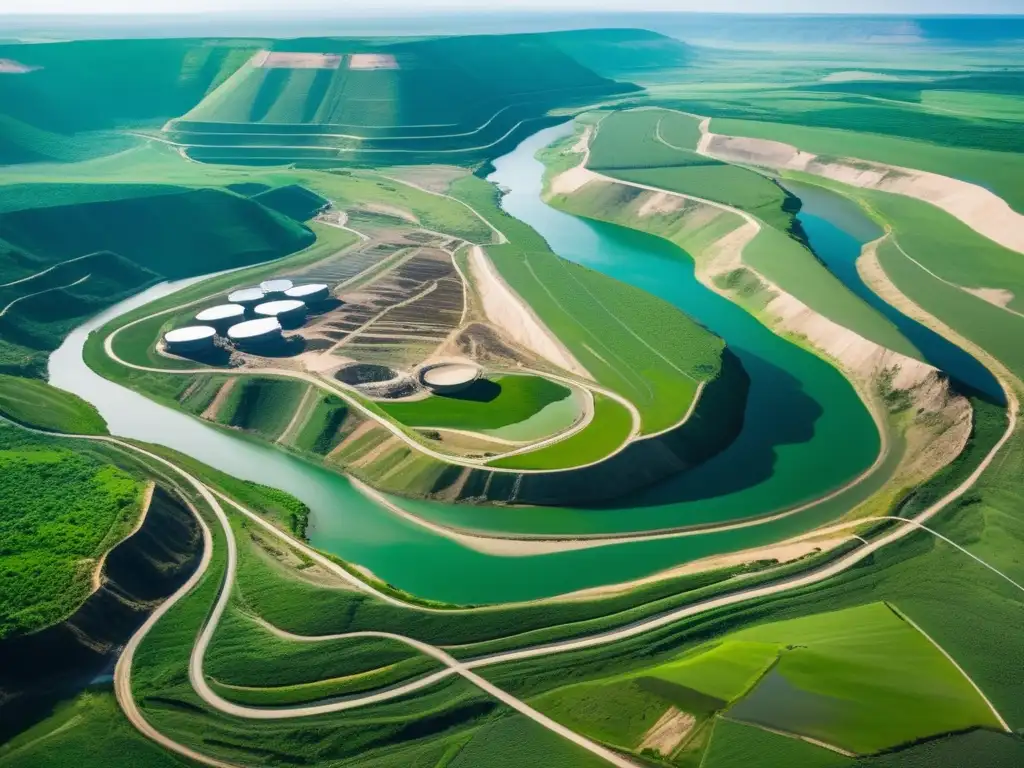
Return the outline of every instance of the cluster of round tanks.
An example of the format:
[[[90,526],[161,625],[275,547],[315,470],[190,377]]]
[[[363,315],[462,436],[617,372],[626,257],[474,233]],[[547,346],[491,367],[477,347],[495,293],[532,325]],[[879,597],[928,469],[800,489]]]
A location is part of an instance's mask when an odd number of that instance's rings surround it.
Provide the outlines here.
[[[196,320],[202,324],[172,330],[165,334],[164,341],[168,350],[174,352],[195,352],[212,348],[217,334],[226,334],[228,338],[241,346],[256,346],[280,338],[282,330],[282,322],[293,325],[304,320],[307,305],[324,301],[330,297],[329,285],[319,283],[295,286],[290,279],[272,279],[262,282],[260,286],[236,290],[227,295],[228,303],[207,308],[196,314]],[[257,319],[246,319],[247,312],[255,315]]]
[[[253,347],[262,345],[281,338],[282,327],[277,317],[264,317],[256,319],[249,320],[233,325],[228,331],[228,338],[243,347]]]
[[[167,332],[164,337],[164,341],[168,350],[174,352],[194,352],[212,348],[217,331],[214,327],[203,325],[197,325],[180,328]]]

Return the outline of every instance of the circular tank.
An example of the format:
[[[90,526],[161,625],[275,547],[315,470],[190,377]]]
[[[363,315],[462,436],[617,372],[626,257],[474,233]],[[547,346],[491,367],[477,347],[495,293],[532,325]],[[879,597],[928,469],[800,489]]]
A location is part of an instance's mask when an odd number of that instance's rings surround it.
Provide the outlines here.
[[[293,287],[293,281],[286,279],[273,279],[261,282],[259,287],[265,294],[270,295],[279,294],[283,295],[285,292]]]
[[[242,322],[232,326],[228,331],[228,338],[242,346],[257,346],[275,341],[281,338],[282,327],[276,318],[261,318]]]
[[[259,288],[247,288],[232,292],[228,296],[228,301],[235,304],[239,304],[248,307],[263,302],[265,298],[264,292]]]
[[[193,352],[212,348],[216,332],[215,328],[203,325],[190,326],[172,330],[166,333],[163,338],[168,351],[175,352]]]
[[[255,314],[264,317],[272,317],[284,320],[295,320],[304,317],[306,310],[305,302],[294,299],[286,299],[267,302],[257,305],[254,309]]]
[[[445,394],[458,392],[466,389],[479,378],[481,371],[478,366],[468,363],[442,363],[422,369],[419,374],[420,382],[433,392]]]
[[[222,304],[202,310],[196,316],[197,321],[214,326],[220,331],[244,319],[245,309],[241,304]]]
[[[311,303],[323,301],[330,297],[330,290],[328,285],[324,284],[308,284],[291,287],[285,291],[285,295],[289,298],[302,300],[307,303]]]

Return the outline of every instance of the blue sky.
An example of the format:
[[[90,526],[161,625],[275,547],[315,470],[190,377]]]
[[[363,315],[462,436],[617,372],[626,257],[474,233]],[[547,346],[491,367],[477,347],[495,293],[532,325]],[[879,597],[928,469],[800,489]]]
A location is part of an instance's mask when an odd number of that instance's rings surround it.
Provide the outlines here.
[[[792,13],[889,13],[904,14],[927,13],[1024,14],[1024,0],[972,0],[968,3],[958,0],[713,0],[543,0],[492,0],[483,4],[476,0],[364,0],[355,11],[345,0],[243,0],[96,0],[0,0],[0,13],[140,13],[252,11],[275,12],[317,10],[339,15],[380,15],[441,10],[535,11],[539,10],[622,11],[699,11],[769,13],[787,12]]]

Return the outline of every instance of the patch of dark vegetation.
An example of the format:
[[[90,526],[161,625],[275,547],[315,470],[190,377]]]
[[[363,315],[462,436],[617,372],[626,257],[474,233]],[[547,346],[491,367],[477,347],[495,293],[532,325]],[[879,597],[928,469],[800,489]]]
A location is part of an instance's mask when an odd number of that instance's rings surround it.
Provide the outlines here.
[[[389,367],[382,365],[363,363],[358,363],[341,368],[335,374],[335,379],[345,384],[352,386],[387,382],[397,377],[398,373]]]
[[[198,525],[184,502],[158,485],[142,528],[114,548],[107,557],[102,584],[69,618],[38,631],[10,636],[0,642],[0,654],[5,662],[0,667],[0,742],[49,715],[56,704],[89,685],[92,680],[112,667],[121,646],[127,641],[157,604],[181,586],[193,572],[202,546]]]

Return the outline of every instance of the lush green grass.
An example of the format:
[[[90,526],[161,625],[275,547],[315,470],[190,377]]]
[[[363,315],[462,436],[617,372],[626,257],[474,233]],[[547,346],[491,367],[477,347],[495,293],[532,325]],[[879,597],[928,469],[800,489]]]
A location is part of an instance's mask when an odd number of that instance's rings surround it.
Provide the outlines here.
[[[419,657],[418,651],[396,641],[383,638],[352,638],[313,643],[298,643],[282,639],[237,611],[230,611],[219,626],[206,661],[205,670],[210,677],[225,685],[265,688],[299,685],[362,674]],[[432,661],[421,667],[421,671],[431,670],[437,664]]]
[[[932,735],[961,730],[974,726],[1000,727],[997,720],[969,682],[923,634],[897,616],[888,606],[878,603],[858,608],[754,627],[732,636],[735,640],[777,644],[780,661],[749,695],[731,708],[728,716],[811,736],[864,754]],[[776,690],[788,687],[793,691],[789,698]],[[824,718],[811,715],[814,709],[827,713]]]
[[[756,765],[760,768],[827,768],[851,766],[853,761],[841,755],[800,740],[779,735],[745,724],[719,718],[714,721],[714,728],[702,765],[708,768],[733,768],[746,765]]]
[[[91,592],[91,577],[98,559],[129,532],[139,513],[142,487],[138,480],[115,466],[105,465],[88,455],[46,445],[25,445],[0,452],[0,566],[3,588],[0,592],[0,637],[34,630],[68,617]]]
[[[773,140],[788,143],[806,151],[825,156],[852,157],[933,172],[985,185],[1019,211],[1024,209],[1024,195],[1020,188],[1019,180],[1024,171],[1024,154],[942,146],[922,141],[855,131],[758,121],[715,118],[710,126],[715,133]]]
[[[615,178],[715,201],[750,213],[783,232],[789,232],[793,227],[797,201],[771,180],[753,171],[699,155],[695,151],[700,134],[696,118],[665,110],[637,110],[611,113],[601,121],[590,143],[591,151],[588,167]]]
[[[137,264],[167,277],[182,277],[248,265],[277,258],[309,246],[315,240],[312,233],[297,223],[250,200],[221,190],[167,187],[160,193],[103,201],[30,208],[0,214],[0,225],[8,242],[54,262],[98,251],[113,251]],[[87,187],[83,192],[87,199],[91,193]]]
[[[95,407],[73,394],[53,387],[41,381],[0,374],[0,415],[24,425],[48,431],[67,433],[96,435],[107,434],[106,423]]]
[[[686,116],[664,110],[644,109],[609,113],[601,119],[591,140],[588,168],[604,173],[632,169],[707,166],[725,166],[720,161],[702,156],[691,150],[696,148],[691,126],[687,122]],[[674,127],[665,131],[684,143],[676,144],[660,131],[666,123]]]
[[[571,686],[548,693],[531,700],[530,704],[545,714],[573,730],[595,739],[629,749],[636,748],[646,733],[674,702],[660,695],[658,691],[644,685],[644,680],[628,679],[602,684],[586,684]]]
[[[337,396],[324,393],[318,393],[316,402],[294,441],[295,448],[321,455],[326,455],[341,442],[342,436],[340,429],[349,412],[347,403]]]
[[[880,603],[838,612],[761,625],[727,636],[722,643],[688,653],[683,659],[629,673],[625,676],[550,691],[539,699],[542,709],[563,722],[575,724],[594,736],[627,746],[633,745],[670,704],[701,717],[724,708],[737,697],[744,697],[730,708],[727,716],[813,737],[860,752],[871,752],[928,736],[977,726],[998,727],[998,723],[971,685],[928,640],[885,605]],[[789,693],[776,689],[789,684]]]
[[[546,768],[603,768],[607,762],[546,729],[520,714],[513,714],[499,719],[482,727],[467,745],[446,765],[450,768],[520,768],[526,765],[542,765]]]
[[[747,692],[778,658],[778,646],[769,643],[729,638],[708,648],[702,649],[681,659],[653,669],[648,673],[661,679],[676,683],[724,701],[732,701]]]
[[[439,662],[420,656],[375,667],[369,670],[331,678],[324,678],[312,682],[283,685],[268,685],[236,686],[223,684],[214,679],[210,684],[223,698],[236,703],[255,706],[289,706],[311,702],[318,702],[331,698],[375,691],[405,683],[432,672],[439,668]],[[284,663],[302,663],[285,658]]]
[[[592,422],[578,432],[564,439],[539,449],[489,462],[488,466],[515,469],[553,469],[583,465],[600,460],[620,447],[629,436],[632,428],[632,416],[624,406],[613,398],[597,393],[594,398],[594,414]]]
[[[504,213],[496,206],[493,188],[478,179],[468,177],[453,184],[453,194],[471,204],[510,238],[508,244],[487,247],[486,251],[499,273],[601,384],[629,399],[642,412],[642,433],[649,434],[674,425],[687,413],[699,381],[717,376],[723,342],[668,303],[641,290],[555,256],[535,231]]]
[[[305,383],[281,378],[260,378],[255,376],[241,378],[231,390],[218,415],[220,423],[255,432],[268,439],[276,439],[290,423],[309,385]]]
[[[269,208],[297,221],[307,221],[318,213],[329,201],[299,185],[288,185],[252,195],[252,199]]]
[[[496,429],[524,421],[549,405],[571,396],[571,391],[563,385],[540,376],[526,375],[505,375],[487,379],[480,379],[467,390],[451,395],[433,395],[424,400],[380,404],[385,412],[398,421],[409,426],[442,427],[472,430]]]
[[[0,747],[0,766],[7,768],[65,768],[70,765],[86,768],[109,768],[114,765],[124,768],[179,768],[190,765],[142,736],[123,715],[111,690],[104,688],[93,688],[62,704],[47,718]]]
[[[942,279],[967,288],[998,288],[1010,291],[1013,295],[1007,306],[1024,312],[1024,261],[1019,254],[1001,246],[979,234],[953,216],[927,203],[908,197],[858,189],[857,195],[875,214],[891,224],[894,235],[900,246],[916,260]]]

